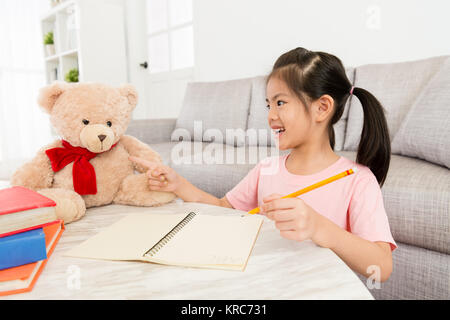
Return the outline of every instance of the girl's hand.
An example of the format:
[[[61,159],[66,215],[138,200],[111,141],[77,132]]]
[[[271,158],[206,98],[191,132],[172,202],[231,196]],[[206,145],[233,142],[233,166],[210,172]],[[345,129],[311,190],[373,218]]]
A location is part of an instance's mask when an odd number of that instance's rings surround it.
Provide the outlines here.
[[[149,189],[155,191],[175,192],[181,187],[182,178],[171,168],[160,163],[152,162],[141,158],[130,156],[129,160],[141,165],[147,168],[148,170],[146,174],[148,178]]]
[[[280,231],[280,235],[285,238],[297,241],[302,241],[308,239],[310,239],[320,246],[324,246],[321,234],[321,224],[323,217],[314,210],[302,200],[298,198],[287,198],[281,199],[282,196],[278,194],[273,194],[263,199],[264,204],[260,208],[261,213],[268,217],[269,219],[274,221],[276,228]]]

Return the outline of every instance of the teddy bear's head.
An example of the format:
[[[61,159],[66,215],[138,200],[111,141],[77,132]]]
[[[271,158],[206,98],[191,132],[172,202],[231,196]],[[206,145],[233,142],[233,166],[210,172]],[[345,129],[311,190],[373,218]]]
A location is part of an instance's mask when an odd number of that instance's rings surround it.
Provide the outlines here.
[[[80,83],[72,84],[58,81],[41,89],[38,100],[39,105],[49,114],[51,123],[59,135],[73,146],[87,148],[90,152],[100,153],[109,150],[120,138],[125,132],[131,118],[131,114],[137,103],[137,92],[133,86],[127,84],[118,88],[96,83]]]

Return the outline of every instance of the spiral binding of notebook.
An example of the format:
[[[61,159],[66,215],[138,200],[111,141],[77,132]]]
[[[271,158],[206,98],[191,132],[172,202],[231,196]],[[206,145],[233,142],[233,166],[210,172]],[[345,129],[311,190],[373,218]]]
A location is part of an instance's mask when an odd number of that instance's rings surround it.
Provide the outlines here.
[[[151,248],[146,252],[145,252],[144,256],[148,255],[151,257],[153,256],[172,239],[180,230],[184,227],[195,217],[196,213],[195,212],[191,212],[182,220],[170,231],[159,241]]]

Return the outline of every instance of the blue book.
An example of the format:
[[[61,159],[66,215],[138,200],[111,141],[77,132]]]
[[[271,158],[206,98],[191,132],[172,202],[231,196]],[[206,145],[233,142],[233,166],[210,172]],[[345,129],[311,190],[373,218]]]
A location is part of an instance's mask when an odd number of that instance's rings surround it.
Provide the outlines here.
[[[18,266],[46,259],[47,258],[46,249],[45,234],[42,228],[40,228],[0,238],[0,270]]]

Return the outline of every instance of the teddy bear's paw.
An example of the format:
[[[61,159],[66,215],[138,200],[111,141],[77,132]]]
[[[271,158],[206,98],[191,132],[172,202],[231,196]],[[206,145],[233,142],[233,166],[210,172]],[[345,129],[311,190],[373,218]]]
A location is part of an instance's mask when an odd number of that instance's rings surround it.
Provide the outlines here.
[[[146,174],[132,174],[134,175],[127,176],[122,183],[121,187],[119,191],[116,195],[113,201],[114,203],[119,204],[138,206],[155,206],[164,204],[172,201],[177,197],[172,192],[152,191],[148,189],[148,179]]]
[[[146,191],[141,191],[133,193],[127,193],[120,191],[116,196],[113,202],[116,204],[130,205],[137,206],[156,206],[171,202],[176,198],[176,195],[170,192]]]
[[[86,210],[84,201],[79,194],[71,190],[69,190],[54,188],[56,189],[44,189],[37,191],[47,197],[55,201],[56,205],[55,209],[56,211],[56,215],[58,218],[63,220],[65,224],[79,220],[85,214]]]
[[[153,191],[149,191],[149,197],[153,199],[155,203],[152,206],[162,205],[173,201],[173,200],[177,198],[177,197],[174,193],[170,192],[163,192]]]

